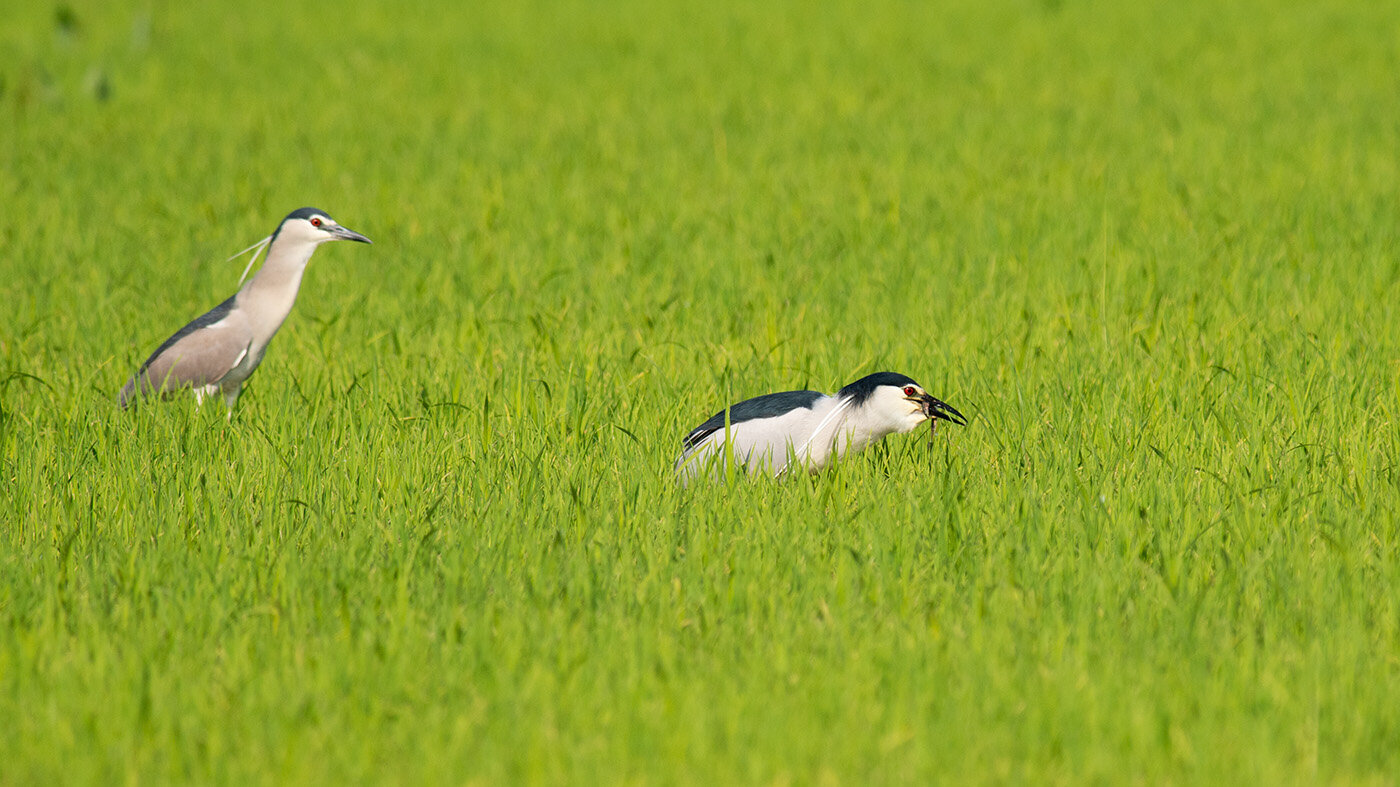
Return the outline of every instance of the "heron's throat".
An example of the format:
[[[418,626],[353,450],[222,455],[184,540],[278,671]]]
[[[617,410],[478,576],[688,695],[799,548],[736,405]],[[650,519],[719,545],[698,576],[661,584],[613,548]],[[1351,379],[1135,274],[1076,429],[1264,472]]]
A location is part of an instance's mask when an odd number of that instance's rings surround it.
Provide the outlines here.
[[[839,413],[836,426],[832,435],[832,450],[839,455],[860,451],[871,444],[897,432],[906,431],[901,424],[887,417],[865,404],[853,404],[846,402],[849,406]]]
[[[274,241],[268,250],[266,261],[257,273],[238,293],[238,305],[248,316],[259,343],[266,342],[280,327],[294,305],[305,268],[316,248],[316,243],[285,241]]]

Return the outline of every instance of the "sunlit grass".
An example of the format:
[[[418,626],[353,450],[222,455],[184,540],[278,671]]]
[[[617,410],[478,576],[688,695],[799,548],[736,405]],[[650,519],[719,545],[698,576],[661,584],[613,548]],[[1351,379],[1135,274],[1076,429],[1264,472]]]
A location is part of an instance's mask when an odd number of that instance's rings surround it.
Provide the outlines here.
[[[0,782],[996,782],[1387,783],[1400,766],[1399,372],[1395,80],[1400,10],[1381,4],[1004,4],[550,5],[142,8],[95,4],[17,9],[0,29],[0,712]],[[907,373],[971,418],[970,426],[894,438],[815,479],[678,487],[670,472],[684,433],[729,401],[777,389],[837,387],[881,368]],[[242,262],[222,262],[307,203],[374,238],[375,246],[318,251],[295,310],[230,418],[185,401],[118,411],[115,392],[156,342],[234,290]]]

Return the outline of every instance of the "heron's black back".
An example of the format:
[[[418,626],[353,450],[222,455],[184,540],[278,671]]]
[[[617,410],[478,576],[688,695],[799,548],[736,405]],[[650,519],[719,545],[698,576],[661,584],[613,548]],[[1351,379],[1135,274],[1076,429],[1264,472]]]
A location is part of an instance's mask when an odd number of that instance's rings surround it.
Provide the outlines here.
[[[756,419],[777,417],[798,409],[812,409],[813,405],[826,395],[815,391],[803,390],[773,393],[745,400],[733,405],[727,410],[730,424],[734,425]],[[683,442],[683,449],[690,450],[710,435],[725,428],[725,410],[721,410],[688,434]]]

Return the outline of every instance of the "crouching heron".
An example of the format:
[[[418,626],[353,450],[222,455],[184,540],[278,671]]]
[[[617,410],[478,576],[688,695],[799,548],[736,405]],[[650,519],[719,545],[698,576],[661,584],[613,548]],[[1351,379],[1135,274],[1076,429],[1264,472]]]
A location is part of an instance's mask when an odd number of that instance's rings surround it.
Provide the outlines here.
[[[902,374],[883,372],[862,377],[831,396],[810,390],[775,393],[744,400],[712,416],[685,436],[676,469],[686,481],[709,468],[722,467],[725,455],[750,471],[780,476],[794,466],[816,474],[834,459],[855,453],[893,433],[908,433],[930,419],[941,419],[965,425],[967,420],[954,408],[928,394],[917,382]]]

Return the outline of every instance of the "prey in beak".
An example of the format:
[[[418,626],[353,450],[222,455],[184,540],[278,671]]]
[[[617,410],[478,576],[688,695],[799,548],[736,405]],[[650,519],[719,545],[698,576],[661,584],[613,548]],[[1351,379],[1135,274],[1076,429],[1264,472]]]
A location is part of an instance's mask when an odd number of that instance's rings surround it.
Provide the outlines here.
[[[946,420],[961,425],[967,425],[965,417],[953,407],[924,392],[920,392],[914,395],[907,395],[905,398],[920,405],[923,413],[929,420],[930,426],[930,447],[932,447],[937,430],[938,420]]]
[[[954,408],[938,399],[926,393],[911,387],[905,390],[905,399],[919,404],[924,415],[931,420],[939,419],[946,420],[961,425],[966,425],[967,421],[963,415]]]
[[[953,407],[925,393],[921,398],[925,414],[931,419],[943,419],[961,425],[967,425],[965,417]]]

